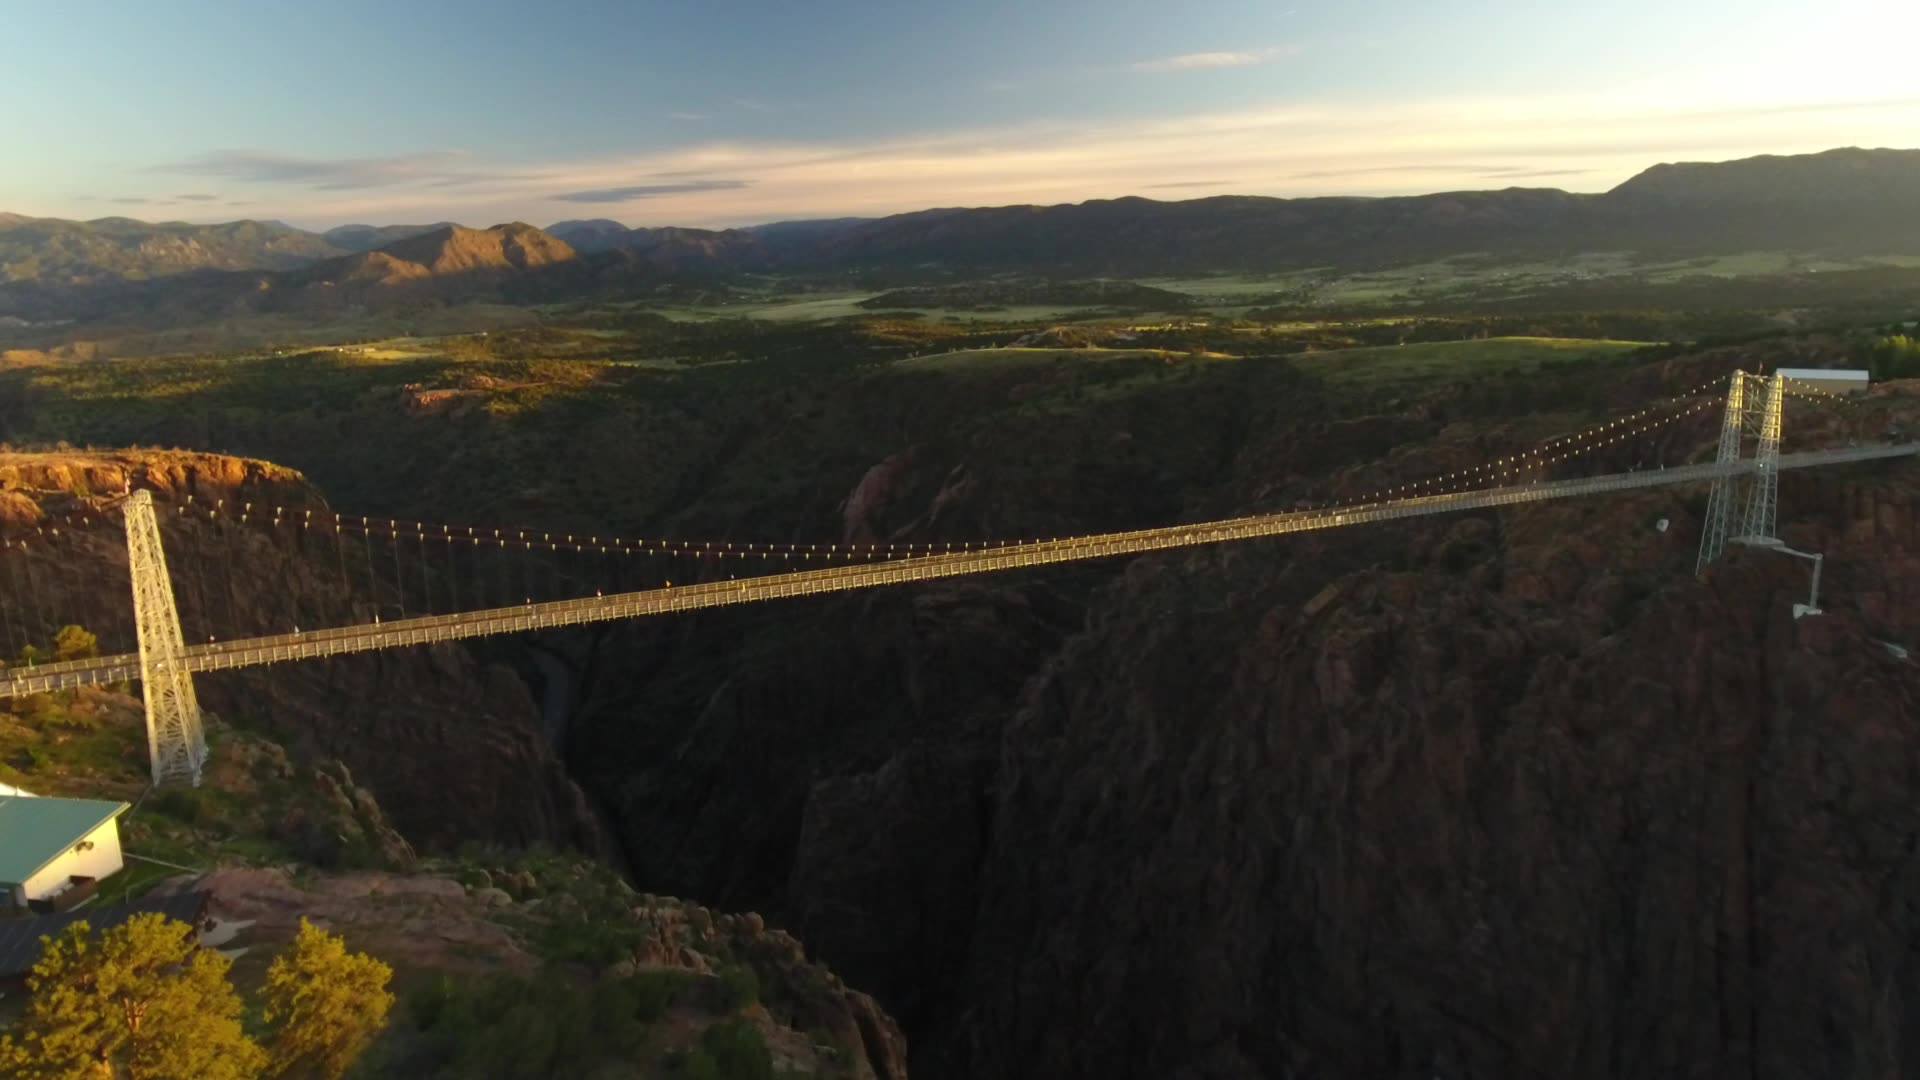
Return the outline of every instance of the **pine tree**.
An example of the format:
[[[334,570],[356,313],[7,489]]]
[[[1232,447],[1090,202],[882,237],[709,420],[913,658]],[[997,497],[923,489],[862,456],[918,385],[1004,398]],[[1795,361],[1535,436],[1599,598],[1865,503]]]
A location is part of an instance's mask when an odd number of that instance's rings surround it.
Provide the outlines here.
[[[231,962],[216,952],[197,948],[188,926],[158,914],[142,914],[94,938],[86,922],[73,923],[60,938],[47,938],[42,958],[29,977],[30,1004],[14,1036],[0,1042],[0,1074],[34,1080],[124,1076],[132,1080],[253,1080],[266,1066],[266,1054],[241,1028],[242,1003],[226,978]]]
[[[302,920],[295,942],[269,967],[264,993],[266,1019],[280,1027],[272,1043],[276,1075],[313,1075],[334,1080],[344,1075],[384,1027],[395,998],[386,988],[393,972],[387,964],[367,955],[348,952],[343,940]]]

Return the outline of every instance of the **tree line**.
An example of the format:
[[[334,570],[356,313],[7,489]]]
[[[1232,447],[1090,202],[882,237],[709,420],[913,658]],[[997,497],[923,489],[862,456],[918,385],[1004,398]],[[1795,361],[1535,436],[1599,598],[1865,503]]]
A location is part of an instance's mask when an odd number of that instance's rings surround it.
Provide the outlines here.
[[[384,1027],[395,997],[387,991],[392,969],[375,958],[347,951],[343,940],[302,920],[296,940],[270,967],[253,1016],[227,977],[233,961],[216,951],[199,947],[190,926],[158,914],[142,914],[97,935],[84,920],[70,925],[60,936],[43,938],[44,952],[27,980],[31,996],[25,1014],[10,1033],[0,1034],[0,1076],[31,1080],[74,1080],[91,1077],[133,1080],[259,1080],[270,1077],[339,1079],[350,1069]]]

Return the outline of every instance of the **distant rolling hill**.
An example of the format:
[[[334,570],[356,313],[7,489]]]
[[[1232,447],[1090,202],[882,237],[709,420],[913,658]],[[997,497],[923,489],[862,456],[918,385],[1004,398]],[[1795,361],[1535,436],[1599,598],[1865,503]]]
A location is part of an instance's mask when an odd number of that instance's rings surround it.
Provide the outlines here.
[[[778,253],[753,231],[742,229],[712,230],[676,227],[631,228],[605,218],[583,221],[565,221],[548,227],[547,231],[576,247],[582,254],[619,253],[632,264],[666,272],[732,270],[766,267],[780,261]],[[794,265],[802,263],[814,252],[803,252]]]
[[[1133,197],[1061,205],[931,209],[881,218],[783,222],[741,229],[630,228],[609,219],[562,221],[543,231],[522,224],[478,231],[458,226],[344,226],[321,235],[261,222],[151,225],[126,219],[74,222],[0,215],[0,283],[67,284],[151,278],[193,270],[284,270],[305,266],[334,280],[389,284],[445,275],[465,260],[499,272],[534,269],[582,255],[599,270],[546,278],[596,287],[637,277],[765,271],[807,272],[881,268],[907,274],[975,271],[1128,276],[1184,271],[1281,269],[1312,265],[1379,266],[1467,253],[1546,255],[1602,250],[1688,255],[1774,250],[1867,254],[1920,254],[1920,151],[1841,149],[1808,155],[1752,158],[1725,163],[1656,165],[1602,195],[1520,188],[1384,198],[1284,198],[1229,196],[1170,202]]]
[[[1920,151],[1848,150],[1793,157],[1763,157],[1719,164],[1655,166],[1603,195],[1578,195],[1550,189],[1515,189],[1390,198],[1279,198],[1228,196],[1177,202],[1127,198],[1058,206],[931,210],[880,219],[821,236],[811,261],[854,266],[935,263],[958,267],[1142,274],[1174,270],[1261,269],[1317,264],[1374,265],[1466,253],[1555,254],[1587,250],[1633,250],[1674,255],[1788,249],[1860,254],[1920,253]]]
[[[1557,254],[1586,250],[1634,250],[1673,255],[1785,249],[1857,254],[1920,253],[1920,151],[1840,149],[1812,155],[1759,157],[1724,163],[1656,165],[1603,195],[1573,194],[1553,189],[1510,189],[1382,198],[1225,196],[1168,202],[1132,197],[1062,205],[932,209],[880,218],[781,223],[735,230],[627,229],[615,221],[565,222],[554,227],[561,235],[590,237],[581,250],[631,250],[663,269],[816,269],[937,266],[965,270],[1138,274],[1186,270],[1263,270],[1316,264],[1375,265],[1466,253]]]
[[[610,219],[563,220],[546,227],[546,232],[566,242],[582,255],[623,248],[628,245],[630,236],[636,231],[621,223]]]
[[[206,269],[287,269],[341,253],[321,236],[277,223],[242,221],[212,225],[194,225],[176,222],[154,224],[116,217],[83,222],[0,214],[0,283],[23,282],[53,285],[82,284],[111,279],[141,279]]]
[[[418,235],[455,226],[453,222],[444,221],[429,225],[395,225],[379,226],[360,224],[343,225],[326,231],[320,235],[331,246],[342,251],[351,252],[368,251]]]
[[[401,239],[374,250],[324,261],[286,277],[290,285],[392,286],[461,278],[492,277],[539,270],[577,259],[576,253],[567,243],[525,223],[508,223],[485,229],[448,225]]]

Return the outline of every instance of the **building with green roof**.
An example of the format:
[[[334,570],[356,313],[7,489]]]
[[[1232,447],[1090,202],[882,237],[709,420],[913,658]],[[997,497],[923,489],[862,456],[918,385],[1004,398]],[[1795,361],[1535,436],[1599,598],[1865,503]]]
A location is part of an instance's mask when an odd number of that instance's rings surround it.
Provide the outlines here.
[[[91,886],[119,871],[123,864],[117,820],[128,807],[128,803],[96,800],[17,796],[0,797],[0,911],[31,906],[61,908],[71,905],[61,901],[77,888],[90,894]]]

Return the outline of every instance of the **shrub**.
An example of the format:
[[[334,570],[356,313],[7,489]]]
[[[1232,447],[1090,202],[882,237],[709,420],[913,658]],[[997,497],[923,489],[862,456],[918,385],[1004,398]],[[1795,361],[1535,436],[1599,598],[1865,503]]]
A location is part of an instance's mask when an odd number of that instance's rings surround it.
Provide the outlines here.
[[[640,972],[627,979],[614,983],[625,996],[632,1015],[643,1021],[650,1022],[662,1017],[691,982],[692,975],[678,971],[660,970]]]
[[[167,788],[153,795],[152,806],[154,811],[188,825],[198,825],[207,815],[208,804],[205,792],[201,789],[177,788]]]
[[[754,969],[747,964],[733,963],[722,966],[718,974],[721,990],[721,1004],[729,1011],[738,1011],[759,1001],[760,986]]]
[[[758,1028],[743,1019],[730,1019],[709,1027],[702,1036],[700,1049],[711,1058],[716,1068],[715,1076],[723,1080],[773,1080],[774,1073],[771,1054]]]
[[[1920,340],[1903,334],[1894,334],[1882,338],[1867,347],[1865,359],[1872,376],[1876,380],[1907,378],[1920,376]]]
[[[444,977],[408,996],[407,1013],[422,1035],[406,1067],[424,1076],[563,1076],[584,1073],[603,1061],[630,1059],[645,1048],[650,1034],[647,1010],[656,1007],[663,1014],[667,1005],[655,1003],[661,987],[651,982],[605,981],[586,989],[555,973],[527,979],[504,975],[478,980],[457,981]]]
[[[56,634],[54,640],[54,660],[65,661],[95,657],[99,655],[98,639],[96,635],[77,625],[70,624],[61,628]]]

